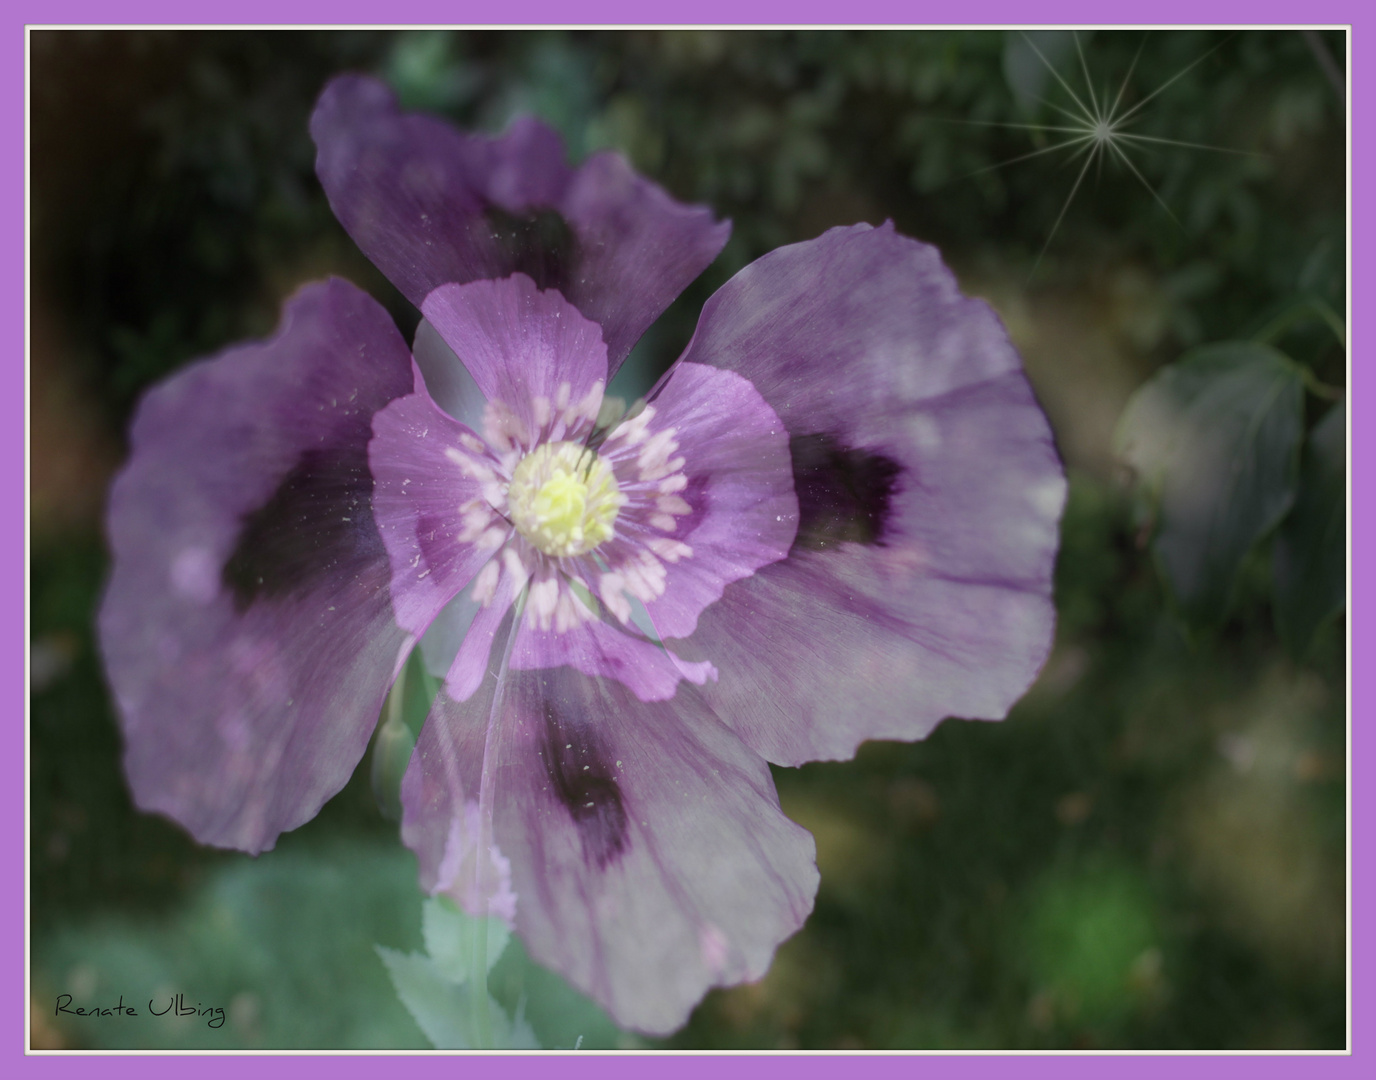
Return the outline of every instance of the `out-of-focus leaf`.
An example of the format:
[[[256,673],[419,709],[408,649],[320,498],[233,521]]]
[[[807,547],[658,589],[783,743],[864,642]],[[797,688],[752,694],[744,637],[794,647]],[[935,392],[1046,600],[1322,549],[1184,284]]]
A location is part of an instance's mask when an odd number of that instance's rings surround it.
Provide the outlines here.
[[[1148,1005],[1160,988],[1162,956],[1155,904],[1146,883],[1130,866],[1114,862],[1053,870],[1031,891],[1026,916],[1018,923],[1017,946],[1040,994],[1049,995],[1049,1003],[1060,1016],[1110,1030]]]
[[[389,82],[397,92],[404,108],[432,111],[448,110],[468,101],[478,91],[481,81],[480,73],[472,67],[465,67],[455,55],[455,44],[453,31],[405,31],[397,35],[386,61],[385,73]]]
[[[415,865],[413,856],[398,847],[353,842],[309,849],[287,841],[255,860],[241,857],[216,870],[182,907],[153,918],[104,917],[34,941],[35,996],[70,1046],[95,1049],[190,1049],[217,1050],[285,1048],[400,1049],[425,1047],[421,1034],[396,999],[372,951],[379,939],[401,946],[414,943]],[[139,1014],[95,1018],[53,1014],[57,994],[72,994],[71,1007],[135,1006]],[[190,1015],[168,1007],[178,993],[186,1006],[224,1012]]]
[[[1304,264],[1297,281],[1297,288],[1300,292],[1316,294],[1340,309],[1345,280],[1344,247],[1330,236],[1324,236],[1314,247]]]
[[[1345,458],[1346,432],[1344,402],[1337,403],[1314,428],[1305,443],[1298,492],[1293,510],[1279,528],[1273,551],[1276,628],[1293,655],[1300,657],[1307,652],[1319,627],[1344,608],[1346,587],[1345,544]]]
[[[1155,519],[1154,551],[1183,617],[1194,626],[1216,626],[1226,613],[1242,561],[1254,544],[1275,527],[1294,502],[1297,475],[1297,453],[1302,431],[1303,382],[1298,368],[1280,352],[1261,343],[1237,342],[1206,346],[1165,368],[1132,395],[1115,436],[1115,451],[1134,469]]]

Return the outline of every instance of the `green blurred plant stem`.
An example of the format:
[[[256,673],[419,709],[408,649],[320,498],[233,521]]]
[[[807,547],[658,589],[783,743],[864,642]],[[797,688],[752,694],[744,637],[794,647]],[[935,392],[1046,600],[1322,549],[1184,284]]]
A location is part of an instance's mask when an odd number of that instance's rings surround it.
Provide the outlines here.
[[[487,983],[488,968],[487,961],[487,917],[468,919],[469,932],[473,935],[469,952],[470,962],[469,978],[470,992],[470,1003],[474,1049],[494,1049]]]
[[[493,1049],[492,1021],[489,1008],[487,946],[488,911],[484,910],[481,916],[470,919],[471,941],[469,979],[471,997],[470,1005],[475,1048]],[[486,876],[489,869],[488,854],[496,840],[488,829],[480,824],[482,832],[477,841],[477,862],[475,870],[475,891],[478,896],[486,897],[489,892]],[[489,770],[491,729],[485,748],[480,796],[480,819],[485,823],[491,823],[492,777]],[[513,606],[513,628],[520,625],[529,592],[528,586],[517,598]],[[503,667],[508,659],[515,637],[514,632],[508,636]],[[501,698],[493,702],[494,716]]]
[[[1323,322],[1333,333],[1341,348],[1347,350],[1345,324],[1341,317],[1325,302],[1318,297],[1310,296],[1302,299],[1282,311],[1254,336],[1255,341],[1270,344],[1294,326],[1315,318]],[[1320,381],[1305,364],[1297,364],[1307,390],[1322,399],[1336,401],[1343,397],[1345,391],[1340,387],[1334,387]]]

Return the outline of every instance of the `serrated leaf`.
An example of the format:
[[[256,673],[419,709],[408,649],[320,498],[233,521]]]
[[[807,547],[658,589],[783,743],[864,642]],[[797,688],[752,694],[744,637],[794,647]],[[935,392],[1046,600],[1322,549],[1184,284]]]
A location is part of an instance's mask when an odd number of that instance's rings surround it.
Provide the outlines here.
[[[470,997],[467,987],[455,984],[445,977],[427,956],[377,946],[376,950],[387,969],[399,998],[429,1041],[438,1049],[472,1049],[473,1045],[468,1030],[467,1020],[471,1012]]]
[[[463,912],[446,897],[432,897],[425,901],[422,911],[422,931],[426,949],[439,971],[456,984],[466,981],[474,966],[473,959],[475,951],[481,946],[485,954],[485,970],[489,972],[506,948],[510,938],[510,930],[499,918],[476,919]]]
[[[1346,429],[1344,405],[1339,401],[1314,428],[1305,442],[1297,497],[1293,509],[1279,528],[1273,551],[1276,629],[1293,655],[1300,658],[1307,653],[1320,626],[1344,608],[1346,592]]]
[[[377,952],[387,969],[399,998],[436,1049],[539,1049],[539,1044],[520,1007],[512,1019],[491,996],[487,996],[487,1013],[491,1031],[490,1044],[485,1046],[474,1030],[473,988],[466,984],[455,984],[430,957],[415,953],[404,953],[377,945]]]
[[[1156,518],[1153,549],[1182,615],[1194,626],[1216,626],[1227,613],[1242,562],[1249,550],[1283,518],[1295,499],[1298,448],[1302,430],[1303,381],[1299,369],[1279,351],[1261,343],[1237,342],[1207,346],[1164,368],[1132,396],[1114,437],[1116,453],[1133,468]]]

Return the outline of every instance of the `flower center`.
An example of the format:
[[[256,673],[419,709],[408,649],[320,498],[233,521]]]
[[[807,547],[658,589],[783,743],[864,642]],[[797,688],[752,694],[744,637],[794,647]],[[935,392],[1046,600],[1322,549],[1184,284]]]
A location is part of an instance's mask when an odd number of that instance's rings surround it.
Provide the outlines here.
[[[518,532],[545,555],[560,557],[583,555],[612,537],[615,520],[624,501],[611,466],[595,451],[577,442],[566,441],[541,445],[522,458],[514,470],[507,492],[509,515]]]

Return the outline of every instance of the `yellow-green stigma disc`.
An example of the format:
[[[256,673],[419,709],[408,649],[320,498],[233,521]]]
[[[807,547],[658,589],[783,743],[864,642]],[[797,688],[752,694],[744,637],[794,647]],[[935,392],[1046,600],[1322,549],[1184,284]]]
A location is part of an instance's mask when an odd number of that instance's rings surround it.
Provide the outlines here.
[[[547,555],[565,557],[586,554],[610,538],[623,499],[612,468],[596,452],[576,442],[561,442],[539,446],[517,464],[508,488],[508,509],[512,523],[531,544]]]

